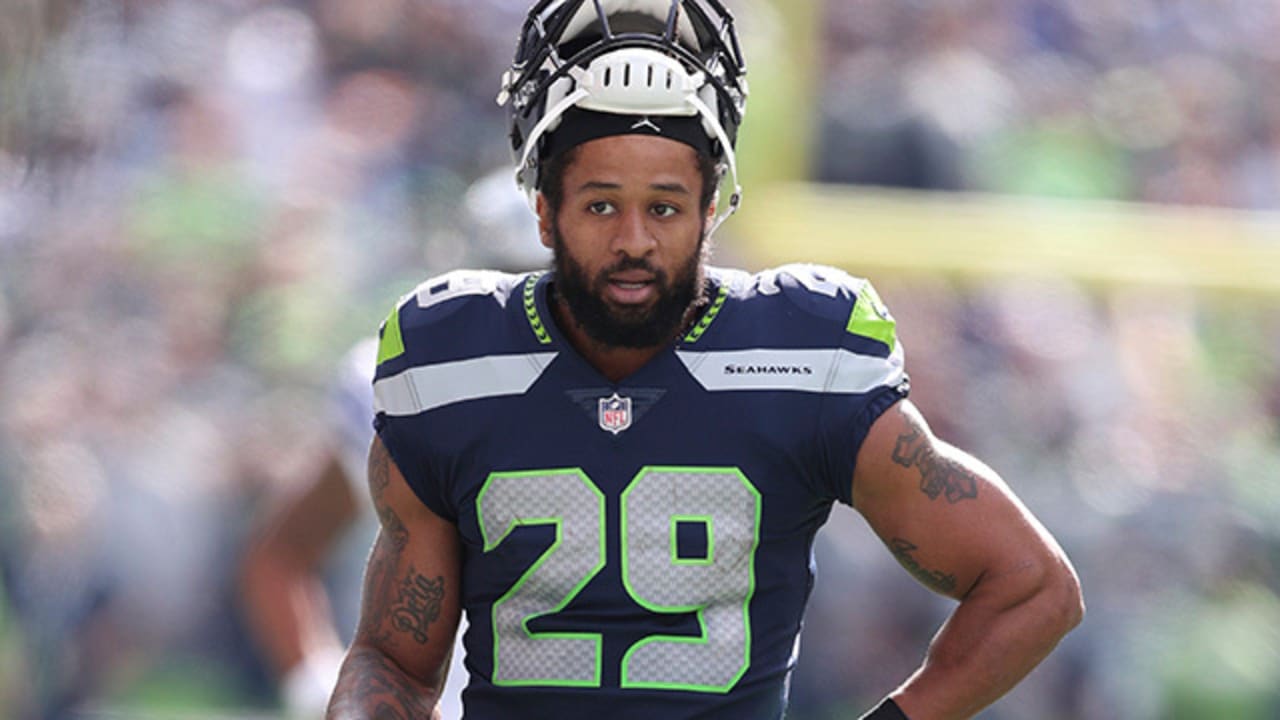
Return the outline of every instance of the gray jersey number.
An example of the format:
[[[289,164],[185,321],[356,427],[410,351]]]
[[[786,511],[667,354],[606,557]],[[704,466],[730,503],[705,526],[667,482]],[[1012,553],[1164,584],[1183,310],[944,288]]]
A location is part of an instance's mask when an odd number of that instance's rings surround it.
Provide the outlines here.
[[[745,673],[749,663],[751,638],[749,604],[755,588],[754,559],[759,540],[760,495],[737,468],[646,467],[638,473],[621,495],[622,574],[626,591],[639,605],[658,613],[696,613],[702,632],[698,637],[652,635],[637,642],[623,655],[622,686],[727,693]],[[605,509],[603,493],[578,469],[493,474],[476,500],[486,553],[497,547],[516,526],[555,525],[557,539],[492,607],[494,660],[493,682],[497,685],[571,686],[600,686],[601,635],[585,633],[533,633],[527,628],[530,621],[562,610],[604,566]],[[691,555],[677,546],[681,525],[704,540]]]
[[[601,635],[586,633],[533,633],[527,628],[530,620],[562,610],[605,565],[604,496],[580,469],[519,473],[494,473],[476,498],[485,552],[493,551],[517,526],[555,525],[557,539],[492,607],[494,663],[493,682],[497,685],[546,685],[591,687],[600,686]]]

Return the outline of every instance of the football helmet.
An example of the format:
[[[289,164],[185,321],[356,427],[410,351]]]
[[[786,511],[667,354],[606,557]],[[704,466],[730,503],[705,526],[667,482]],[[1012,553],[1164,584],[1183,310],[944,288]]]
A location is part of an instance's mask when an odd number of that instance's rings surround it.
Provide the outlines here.
[[[524,24],[512,66],[504,73],[498,103],[509,106],[511,148],[516,162],[516,182],[533,202],[539,184],[544,141],[571,107],[620,115],[698,117],[710,141],[714,159],[727,168],[733,189],[729,202],[722,204],[712,231],[738,207],[741,197],[734,150],[748,92],[745,67],[731,14],[719,0],[541,0],[531,9]]]

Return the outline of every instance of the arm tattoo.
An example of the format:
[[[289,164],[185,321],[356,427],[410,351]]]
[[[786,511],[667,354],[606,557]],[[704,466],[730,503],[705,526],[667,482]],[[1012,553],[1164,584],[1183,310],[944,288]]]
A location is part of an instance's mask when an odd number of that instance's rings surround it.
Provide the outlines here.
[[[362,601],[364,607],[358,625],[358,634],[365,636],[377,644],[384,645],[391,640],[392,632],[383,625],[384,609],[390,606],[394,593],[396,579],[395,572],[399,554],[387,537],[385,528],[379,534],[366,566],[364,585],[365,596]],[[378,612],[370,612],[369,608],[377,608]]]
[[[364,603],[370,607],[389,608],[396,598],[396,570],[400,555],[407,546],[409,533],[396,512],[384,499],[384,494],[390,483],[390,460],[386,449],[379,443],[375,443],[370,454],[368,465],[369,485],[374,505],[382,525],[366,567],[365,588],[366,597]],[[358,631],[381,644],[391,640],[391,631],[382,624],[382,613],[362,613]]]
[[[392,706],[389,703],[379,703],[374,713],[374,720],[410,720],[402,710]]]
[[[356,639],[345,662],[327,716],[331,720],[354,718],[378,720],[411,720],[429,715],[439,689],[423,681],[386,653],[388,649],[401,643],[426,644],[428,627],[440,617],[445,591],[444,575],[429,578],[405,562],[404,554],[409,542],[409,532],[386,495],[391,482],[392,462],[382,443],[375,443],[369,456],[368,471],[370,491],[382,525],[366,567],[361,615]],[[418,658],[412,650],[407,657]]]
[[[899,563],[911,573],[919,581],[937,592],[948,595],[956,589],[956,576],[923,567],[911,553],[919,548],[914,543],[902,538],[895,537],[889,543],[889,548]]]
[[[329,711],[329,718],[370,717],[363,708],[373,708],[372,720],[408,720],[412,718],[429,716],[429,690],[410,677],[403,669],[387,656],[375,651],[357,651],[348,656]]]
[[[974,473],[956,461],[940,456],[934,449],[919,427],[913,427],[897,438],[892,457],[894,462],[904,467],[916,467],[921,475],[920,489],[932,500],[944,495],[950,504],[977,497],[977,479]]]
[[[390,458],[385,448],[378,442],[371,453],[368,462],[369,485],[373,501],[384,531],[396,550],[401,550],[407,545],[408,533],[400,518],[390,506],[383,500],[383,496],[390,483]]]
[[[408,576],[404,579],[400,588],[398,602],[391,610],[391,622],[398,630],[408,633],[420,644],[425,644],[428,639],[427,630],[429,625],[439,617],[444,593],[444,580],[441,575],[432,580],[420,574],[410,565]]]

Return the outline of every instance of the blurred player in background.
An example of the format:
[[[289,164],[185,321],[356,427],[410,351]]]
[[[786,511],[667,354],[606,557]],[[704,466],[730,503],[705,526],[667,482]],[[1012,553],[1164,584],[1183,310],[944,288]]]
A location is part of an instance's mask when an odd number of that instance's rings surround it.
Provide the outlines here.
[[[368,456],[369,485],[382,526],[366,572],[362,615],[329,709],[330,718],[411,718],[435,714],[462,610],[469,682],[463,696],[467,717],[781,718],[809,590],[813,541],[836,500],[857,508],[903,567],[929,588],[960,601],[917,670],[868,714],[868,718],[968,718],[1013,688],[1082,617],[1082,601],[1074,571],[1055,541],[991,469],[935,437],[911,402],[895,324],[869,283],[829,267],[789,266],[755,274],[706,266],[707,238],[739,202],[733,148],[746,99],[742,57],[729,13],[715,0],[545,0],[532,9],[504,86],[521,186],[535,196],[542,244],[555,252],[551,273],[454,272],[425,282],[396,307],[382,328],[374,386],[377,436]],[[717,198],[723,166],[731,179],[729,197]]]
[[[375,533],[364,490],[358,486],[362,473],[360,459],[373,435],[367,416],[372,399],[370,385],[377,344],[371,338],[356,345],[342,361],[333,400],[331,440],[319,473],[291,488],[271,506],[245,556],[242,571],[242,595],[256,639],[280,681],[281,699],[289,718],[320,718],[341,660],[342,642],[322,574],[335,549],[356,527],[367,546]]]
[[[271,503],[249,545],[241,567],[242,597],[256,640],[280,683],[280,699],[289,718],[321,718],[338,674],[344,647],[353,630],[359,603],[359,570],[378,531],[377,520],[368,499],[365,464],[374,433],[370,417],[373,406],[372,384],[377,352],[377,338],[366,338],[355,345],[340,362],[330,401],[329,442],[318,472],[289,488]],[[466,257],[477,264],[524,269],[545,266],[548,254],[537,244],[527,202],[511,183],[509,170],[504,168],[476,180],[463,196],[461,217],[468,239]],[[455,656],[439,706],[445,719],[461,717],[460,691],[467,678],[460,651]]]

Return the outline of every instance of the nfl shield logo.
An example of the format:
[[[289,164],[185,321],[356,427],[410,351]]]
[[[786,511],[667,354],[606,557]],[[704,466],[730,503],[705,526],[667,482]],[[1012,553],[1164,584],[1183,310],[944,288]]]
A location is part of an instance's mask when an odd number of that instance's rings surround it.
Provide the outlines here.
[[[616,435],[630,427],[632,422],[632,400],[628,397],[621,397],[615,392],[611,397],[598,399],[598,420],[601,428]]]

